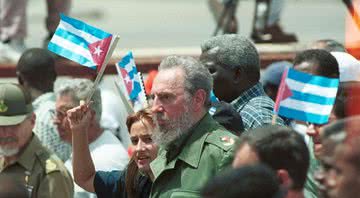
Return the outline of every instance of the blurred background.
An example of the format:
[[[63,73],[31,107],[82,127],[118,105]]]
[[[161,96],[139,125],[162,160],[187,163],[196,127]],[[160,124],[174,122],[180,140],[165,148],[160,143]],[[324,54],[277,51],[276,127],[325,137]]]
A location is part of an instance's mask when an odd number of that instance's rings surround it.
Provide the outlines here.
[[[207,0],[90,0],[74,0],[72,6],[70,16],[77,18],[111,33],[120,35],[120,40],[117,48],[146,48],[169,47],[198,47],[203,40],[211,36],[216,26],[215,22],[208,7]],[[286,0],[284,9],[281,18],[281,23],[285,31],[296,33],[301,45],[318,39],[329,38],[344,42],[346,8],[341,0]],[[42,0],[29,0],[28,11],[29,34],[26,41],[27,47],[41,47],[41,42],[46,35],[46,31],[44,25],[44,21],[46,14],[46,2]],[[249,36],[251,31],[255,1],[251,0],[240,0],[237,12],[237,17],[239,25],[239,33],[243,35]]]

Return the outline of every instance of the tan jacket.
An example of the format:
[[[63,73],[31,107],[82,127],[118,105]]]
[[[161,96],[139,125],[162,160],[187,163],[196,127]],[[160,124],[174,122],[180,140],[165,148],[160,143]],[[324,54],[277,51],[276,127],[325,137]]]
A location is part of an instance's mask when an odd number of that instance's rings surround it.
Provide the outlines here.
[[[11,165],[4,167],[4,163],[3,158],[0,157],[0,174],[7,174],[24,183],[24,184],[31,193],[31,198],[72,198],[74,188],[72,179],[61,160],[54,154],[42,146],[35,134],[31,140],[17,160]]]

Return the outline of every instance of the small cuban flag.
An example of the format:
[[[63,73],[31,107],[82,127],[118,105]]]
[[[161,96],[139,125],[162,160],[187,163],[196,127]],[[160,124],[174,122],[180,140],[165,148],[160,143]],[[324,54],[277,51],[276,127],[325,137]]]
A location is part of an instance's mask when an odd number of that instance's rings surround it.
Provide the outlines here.
[[[316,76],[294,70],[290,68],[284,71],[278,92],[274,109],[275,113],[281,116],[294,119],[317,124],[323,124],[327,123],[335,100],[339,83],[338,79]]]
[[[111,43],[112,43],[113,35],[96,28],[76,19],[60,14],[60,21],[58,26],[53,36],[48,45],[48,49],[54,53],[78,63],[82,65],[99,71],[101,67],[105,60],[105,58],[108,53]]]
[[[130,99],[133,103],[138,99],[139,95],[143,91],[141,83],[142,83],[141,79],[136,67],[132,52],[129,52],[128,54],[123,57],[121,61],[116,64],[117,66],[118,71],[122,78],[124,82],[125,87]]]

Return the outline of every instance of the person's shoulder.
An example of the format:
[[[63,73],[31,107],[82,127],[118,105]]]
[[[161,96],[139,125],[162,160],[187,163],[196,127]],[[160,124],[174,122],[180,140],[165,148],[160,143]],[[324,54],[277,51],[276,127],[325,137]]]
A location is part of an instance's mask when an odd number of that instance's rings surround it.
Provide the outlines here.
[[[235,141],[237,138],[238,137],[225,129],[221,127],[216,130],[211,132],[207,137],[205,141],[206,142],[209,144],[216,146],[216,147],[225,151],[228,151],[234,148]]]
[[[38,159],[40,166],[43,170],[46,175],[47,175],[54,173],[59,172],[61,173],[65,171],[66,169],[62,161],[54,154],[45,148],[41,149],[36,152],[37,161]]]
[[[268,109],[268,110],[272,111],[274,106],[274,101],[272,99],[265,95],[260,95],[255,97],[250,100],[249,101],[245,106],[246,107],[253,107],[258,110],[264,109]]]

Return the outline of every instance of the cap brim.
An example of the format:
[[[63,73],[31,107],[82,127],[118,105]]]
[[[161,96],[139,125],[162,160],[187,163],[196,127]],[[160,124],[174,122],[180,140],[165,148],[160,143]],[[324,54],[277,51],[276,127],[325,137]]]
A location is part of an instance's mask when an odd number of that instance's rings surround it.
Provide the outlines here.
[[[13,116],[0,116],[0,126],[8,126],[15,125],[19,124],[25,120],[27,116],[27,114],[23,115]]]

